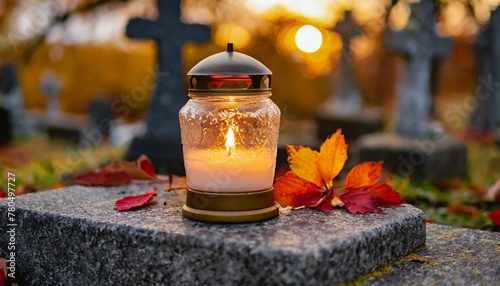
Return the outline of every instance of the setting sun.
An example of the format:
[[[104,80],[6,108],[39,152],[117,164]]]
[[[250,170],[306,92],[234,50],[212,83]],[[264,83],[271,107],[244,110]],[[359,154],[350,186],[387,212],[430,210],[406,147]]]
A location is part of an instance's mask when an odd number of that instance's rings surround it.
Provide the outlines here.
[[[315,52],[320,48],[323,41],[321,32],[315,27],[310,25],[304,25],[296,32],[295,37],[295,42],[298,48],[302,51],[307,53],[311,53]]]

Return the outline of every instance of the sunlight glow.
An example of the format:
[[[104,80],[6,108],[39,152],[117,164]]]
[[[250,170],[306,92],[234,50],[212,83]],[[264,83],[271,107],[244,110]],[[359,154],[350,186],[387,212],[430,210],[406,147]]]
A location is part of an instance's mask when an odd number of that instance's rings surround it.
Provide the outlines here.
[[[323,39],[321,32],[315,27],[310,25],[304,25],[296,32],[295,37],[295,42],[298,48],[302,51],[308,53],[312,53],[317,51],[321,47]]]

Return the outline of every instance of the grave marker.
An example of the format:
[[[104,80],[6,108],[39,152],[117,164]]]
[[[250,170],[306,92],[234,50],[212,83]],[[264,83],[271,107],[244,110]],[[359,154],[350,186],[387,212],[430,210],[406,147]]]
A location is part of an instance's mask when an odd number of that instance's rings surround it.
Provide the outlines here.
[[[500,50],[500,13],[500,9],[498,8],[491,13],[490,21],[483,29],[476,40],[476,52],[478,76],[478,80],[477,87],[474,94],[477,102],[476,107],[471,115],[470,122],[470,130],[476,134],[468,134],[474,136],[478,135],[481,136],[489,132],[494,132],[497,139],[500,143]]]
[[[352,61],[351,40],[362,34],[362,28],[354,20],[350,11],[345,11],[343,20],[339,22],[334,26],[333,31],[339,34],[342,39],[342,47],[339,66],[336,77],[335,91],[319,109],[317,113],[317,135],[322,140],[334,133],[338,128],[342,129],[346,139],[355,139],[362,135],[378,131],[382,129],[382,117],[379,111],[375,109],[363,108],[362,99],[358,85],[354,76],[351,63]]]
[[[163,172],[167,171],[172,173],[183,174],[184,170],[178,113],[187,100],[187,96],[183,89],[185,75],[183,71],[182,58],[182,48],[185,42],[192,41],[200,43],[206,42],[210,39],[211,31],[207,26],[196,24],[183,24],[180,19],[180,6],[181,0],[157,0],[158,12],[158,18],[153,21],[139,18],[131,19],[128,24],[126,30],[127,36],[138,39],[153,39],[158,47],[158,64],[156,86],[150,105],[146,120],[146,134],[135,138],[125,157],[129,160],[136,159],[140,154],[145,154],[151,158],[157,169]]]
[[[384,161],[384,168],[405,177],[425,178],[433,182],[437,182],[446,179],[465,176],[467,162],[465,145],[443,134],[436,136],[431,132],[428,121],[431,115],[431,71],[433,58],[447,55],[450,51],[452,44],[451,40],[438,35],[435,28],[436,23],[434,17],[434,2],[430,0],[423,0],[417,3],[410,4],[411,12],[407,27],[401,31],[387,30],[386,44],[391,50],[407,55],[407,60],[399,86],[396,110],[395,134],[375,134],[362,137],[359,142],[359,161]]]
[[[432,59],[439,57],[444,57],[450,53],[452,46],[452,42],[449,38],[445,38],[437,34],[435,26],[436,22],[433,17],[435,4],[432,1],[428,0],[417,3],[411,5],[411,14],[407,27],[401,31],[394,31],[389,29],[386,40],[386,44],[389,49],[397,53],[402,53],[407,55],[408,59],[402,75],[398,89],[398,95],[395,121],[396,119],[395,130],[398,134],[409,137],[428,137],[429,131],[429,118],[431,114],[432,97],[431,96],[431,81]]]

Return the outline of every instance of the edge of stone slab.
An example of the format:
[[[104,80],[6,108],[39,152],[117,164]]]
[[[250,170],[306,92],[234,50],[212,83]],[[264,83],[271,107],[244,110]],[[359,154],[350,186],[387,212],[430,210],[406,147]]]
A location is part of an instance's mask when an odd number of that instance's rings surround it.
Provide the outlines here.
[[[42,268],[47,274],[54,267],[57,271],[48,278],[50,283],[65,281],[80,284],[101,282],[102,275],[114,283],[133,283],[137,277],[144,277],[142,281],[161,283],[176,281],[193,281],[201,283],[225,283],[227,265],[233,265],[236,273],[246,273],[241,279],[230,281],[234,283],[254,282],[279,283],[301,282],[307,284],[337,283],[346,280],[351,280],[370,271],[377,263],[387,263],[409,253],[425,243],[425,218],[421,211],[413,207],[417,211],[405,219],[420,221],[423,225],[423,237],[412,245],[401,247],[391,246],[398,249],[383,249],[377,246],[375,251],[379,253],[378,261],[362,261],[371,257],[365,250],[370,246],[370,241],[394,241],[401,231],[412,232],[417,236],[422,233],[406,226],[404,221],[397,221],[397,229],[392,231],[388,237],[382,237],[384,225],[372,230],[369,236],[350,237],[351,243],[356,241],[354,249],[344,246],[348,242],[330,244],[302,253],[277,249],[273,254],[268,253],[269,248],[241,243],[233,241],[229,242],[219,239],[204,240],[191,235],[171,233],[114,223],[107,221],[98,226],[94,220],[67,215],[62,218],[57,216],[54,212],[45,212],[41,210],[22,210],[25,223],[31,223],[40,234],[30,232],[31,237],[27,238],[26,244],[32,243],[43,236],[43,230],[36,227],[42,225],[53,225],[58,231],[52,231],[52,235],[45,235],[46,247],[57,243],[64,251],[58,255],[73,255],[68,264],[60,265],[46,262],[56,260],[57,256],[48,249],[42,250],[35,248],[36,253],[26,254],[24,260],[34,265],[28,269],[26,282],[35,282],[44,283],[48,281],[30,279],[32,273],[38,273]],[[192,263],[199,263],[194,258],[209,260],[209,264],[205,263],[199,273],[189,264],[176,267],[177,271],[171,272],[163,268],[162,272],[169,273],[173,280],[157,280],[158,271],[150,273],[134,273],[130,266],[141,262],[140,258],[131,259],[127,254],[137,252],[137,242],[142,240],[159,243],[164,247],[149,249],[145,256],[155,260],[158,253],[168,257],[171,249],[163,246],[169,242],[175,242],[178,251],[192,253],[192,249],[205,254],[205,257],[196,256],[184,258]],[[109,245],[113,241],[102,237],[116,237],[117,231],[122,237],[124,250],[119,254],[122,260],[130,262],[118,267],[119,272],[125,277],[117,278],[99,259],[110,259],[112,266],[121,263],[109,249],[99,258],[95,258],[100,265],[98,277],[92,276],[94,270],[83,264],[78,264],[78,253],[92,256],[88,251],[94,245]],[[86,239],[75,241],[75,245],[52,239],[61,235],[79,238],[83,234]],[[254,269],[248,269],[249,258],[252,265],[261,264],[261,268],[274,275],[264,275]],[[347,259],[353,255],[361,256],[357,265],[352,265]],[[339,280],[338,271],[339,267],[350,274]],[[86,277],[95,277],[86,281],[77,276],[69,277],[76,274],[87,273]],[[183,270],[188,270],[190,278],[178,274]],[[173,259],[155,261],[160,266]],[[149,261],[143,261],[147,267],[153,268]],[[227,258],[228,253],[241,259]],[[300,217],[306,211],[294,214]],[[325,263],[330,266],[321,268]]]

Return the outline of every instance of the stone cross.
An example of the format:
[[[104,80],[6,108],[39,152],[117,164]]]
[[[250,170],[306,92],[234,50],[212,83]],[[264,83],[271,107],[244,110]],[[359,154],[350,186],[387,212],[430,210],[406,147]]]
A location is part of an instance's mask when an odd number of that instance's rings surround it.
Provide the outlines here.
[[[402,74],[398,91],[398,100],[396,114],[396,122],[395,129],[398,134],[410,137],[426,137],[429,133],[429,126],[428,122],[430,115],[432,99],[431,94],[431,76],[432,62],[433,58],[446,56],[450,51],[452,47],[452,43],[450,39],[438,35],[435,28],[436,22],[434,18],[434,13],[435,3],[431,0],[423,0],[418,3],[411,4],[411,12],[408,24],[404,30],[400,31],[388,30],[386,35],[385,42],[388,48],[396,52],[404,53],[408,56],[408,60]]]
[[[353,76],[351,64],[351,51],[350,44],[352,39],[358,36],[362,33],[362,28],[356,23],[352,17],[351,11],[345,11],[343,20],[339,22],[334,26],[333,31],[339,34],[342,39],[342,51],[341,60],[336,77],[336,88],[334,92],[325,103],[323,107],[325,112],[340,115],[350,115],[355,114],[361,110],[362,105],[362,101],[358,87]]]
[[[492,11],[490,21],[483,29],[476,40],[476,50],[477,60],[478,80],[477,87],[475,91],[476,107],[471,115],[470,122],[471,127],[476,131],[481,132],[493,131],[500,128],[500,36],[500,7]]]
[[[203,25],[193,24],[185,24],[180,21],[180,6],[181,0],[157,0],[158,14],[158,18],[153,21],[139,18],[131,19],[126,28],[126,35],[132,38],[149,39],[154,39],[158,47],[158,68],[156,82],[156,88],[152,99],[147,117],[147,132],[146,136],[160,139],[167,138],[179,138],[180,143],[180,131],[178,113],[181,107],[185,104],[187,96],[184,92],[183,84],[185,75],[183,74],[182,47],[186,41],[205,42],[209,40],[211,36],[211,29]]]
[[[492,28],[490,23],[483,27],[483,28],[476,39],[475,47],[478,84],[474,94],[477,101],[475,108],[470,117],[470,125],[476,132],[484,132],[491,129],[492,125],[491,118],[489,111],[493,102],[493,87],[491,79],[492,59],[491,43],[492,41]]]
[[[47,106],[46,107],[46,111],[47,117],[49,121],[53,121],[59,119],[61,115],[61,113],[58,96],[60,91],[62,87],[62,83],[60,79],[55,76],[54,74],[49,71],[45,71],[41,78],[41,87],[46,97]]]
[[[157,19],[153,21],[137,18],[130,20],[126,28],[126,33],[130,38],[154,39],[158,47],[158,62],[156,86],[150,105],[146,121],[146,135],[135,137],[125,157],[130,160],[135,159],[142,154],[148,155],[154,163],[157,170],[162,173],[173,173],[181,175],[185,172],[184,169],[178,112],[188,99],[183,87],[185,77],[183,73],[182,48],[185,42],[192,41],[201,43],[208,41],[211,37],[211,29],[203,25],[182,23],[180,19],[180,8],[181,0],[157,0],[158,14]]]

